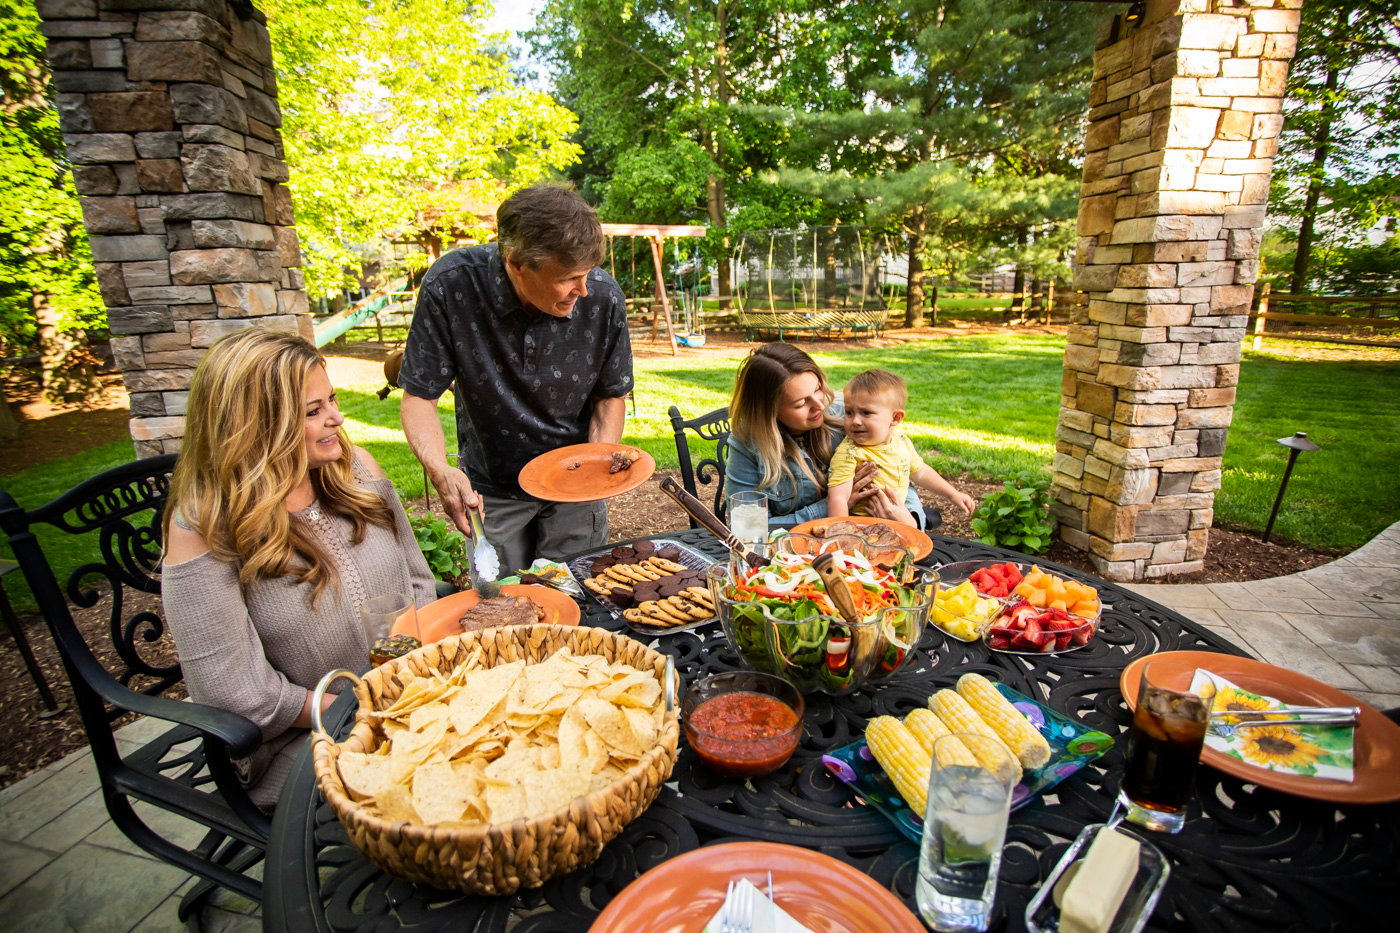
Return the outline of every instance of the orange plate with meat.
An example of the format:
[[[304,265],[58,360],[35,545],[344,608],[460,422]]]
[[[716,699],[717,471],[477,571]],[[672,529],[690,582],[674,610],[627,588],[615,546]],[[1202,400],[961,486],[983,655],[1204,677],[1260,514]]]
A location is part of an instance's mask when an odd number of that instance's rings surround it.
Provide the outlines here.
[[[645,482],[655,472],[655,461],[651,455],[633,446],[600,442],[572,445],[545,452],[528,462],[519,473],[519,484],[526,493],[539,499],[556,502],[581,502],[605,499],[633,489]],[[632,460],[631,467],[613,472],[614,454],[623,455]]]
[[[847,516],[822,518],[802,523],[789,530],[793,532],[819,536],[824,536],[826,527],[837,522],[849,522],[859,525],[884,525],[894,530],[906,547],[912,549],[914,561],[922,560],[932,552],[933,542],[929,536],[917,528],[890,520],[867,516]]]
[[[422,644],[434,643],[449,635],[461,634],[460,618],[481,600],[476,590],[465,590],[437,600],[418,609],[419,639]],[[537,585],[508,584],[501,587],[502,595],[527,598],[545,610],[544,624],[578,625],[581,615],[579,606],[571,596],[551,588]],[[391,634],[410,634],[401,620],[393,626]]]

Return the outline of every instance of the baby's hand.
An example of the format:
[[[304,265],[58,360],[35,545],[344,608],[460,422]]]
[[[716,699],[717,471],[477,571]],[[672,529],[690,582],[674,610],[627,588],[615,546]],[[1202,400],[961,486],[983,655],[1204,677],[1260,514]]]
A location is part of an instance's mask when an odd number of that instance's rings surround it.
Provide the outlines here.
[[[953,502],[964,511],[964,513],[970,515],[977,508],[977,501],[970,496],[960,491],[955,491],[952,497]]]

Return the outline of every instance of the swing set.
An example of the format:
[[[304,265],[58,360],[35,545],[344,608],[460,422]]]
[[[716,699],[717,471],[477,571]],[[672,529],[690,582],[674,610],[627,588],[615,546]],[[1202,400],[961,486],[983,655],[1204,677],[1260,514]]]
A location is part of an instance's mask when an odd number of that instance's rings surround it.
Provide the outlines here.
[[[623,291],[634,296],[626,298],[630,309],[635,306],[650,306],[652,317],[652,341],[659,339],[659,328],[663,320],[673,356],[678,354],[678,345],[699,346],[704,344],[703,324],[699,308],[699,251],[697,242],[693,250],[695,286],[693,301],[681,280],[681,309],[683,332],[678,338],[676,332],[672,298],[667,289],[665,266],[666,240],[673,238],[679,240],[672,249],[676,259],[682,258],[681,239],[706,237],[707,227],[699,225],[658,225],[605,223],[600,225],[608,241],[608,261],[610,274],[621,283],[618,273],[618,254],[615,238],[627,238],[628,277]],[[650,296],[641,296],[636,257],[638,238],[646,241],[651,260],[653,281]],[[645,257],[642,272],[646,272]]]

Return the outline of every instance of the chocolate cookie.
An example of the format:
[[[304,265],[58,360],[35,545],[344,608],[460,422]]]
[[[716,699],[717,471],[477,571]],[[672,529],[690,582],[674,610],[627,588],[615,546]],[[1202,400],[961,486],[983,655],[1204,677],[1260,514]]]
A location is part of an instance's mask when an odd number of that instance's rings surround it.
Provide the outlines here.
[[[627,608],[635,605],[635,598],[633,592],[619,588],[613,588],[609,593],[609,598],[613,603],[622,608]]]
[[[668,545],[656,551],[657,556],[674,561],[679,559],[681,552],[677,546],[673,545]]]
[[[611,554],[618,562],[633,562],[637,556],[637,552],[635,548],[626,546],[619,546],[612,549]]]
[[[656,552],[656,548],[655,543],[649,540],[643,539],[635,542],[633,547],[639,557],[644,558],[649,556]]]

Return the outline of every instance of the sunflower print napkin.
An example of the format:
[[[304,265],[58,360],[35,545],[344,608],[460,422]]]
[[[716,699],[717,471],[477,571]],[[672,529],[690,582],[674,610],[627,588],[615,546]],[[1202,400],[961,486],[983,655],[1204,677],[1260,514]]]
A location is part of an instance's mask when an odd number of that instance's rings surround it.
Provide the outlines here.
[[[1253,765],[1275,771],[1346,782],[1353,782],[1354,726],[1348,725],[1292,725],[1258,726],[1238,730],[1228,739],[1207,733],[1205,745],[1213,750]],[[1279,700],[1254,693],[1239,687],[1219,675],[1198,669],[1191,687],[1196,690],[1207,679],[1214,682],[1217,691],[1211,711],[1217,716],[1226,713],[1246,714],[1266,711],[1283,705]],[[1254,717],[1241,716],[1224,720],[1230,722]]]

